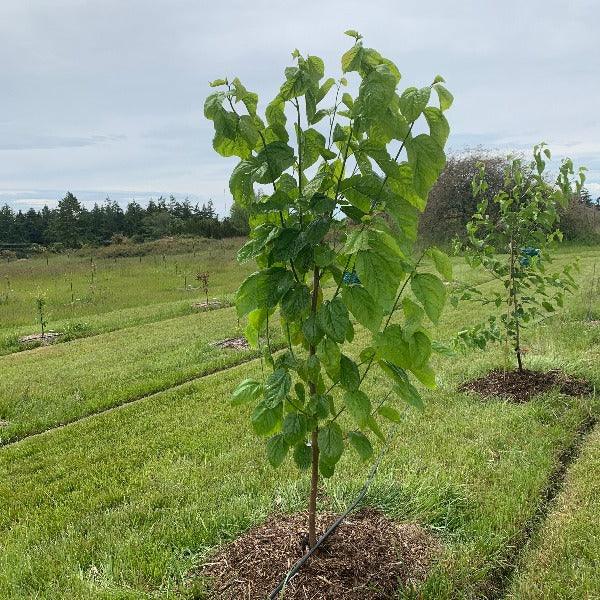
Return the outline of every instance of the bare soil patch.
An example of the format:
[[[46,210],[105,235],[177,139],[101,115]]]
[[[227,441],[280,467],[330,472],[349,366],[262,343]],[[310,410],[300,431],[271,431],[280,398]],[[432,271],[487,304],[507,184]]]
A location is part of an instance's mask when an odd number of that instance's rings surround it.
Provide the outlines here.
[[[484,376],[467,382],[459,386],[459,391],[468,391],[475,392],[485,397],[504,397],[515,403],[526,402],[536,395],[557,389],[563,394],[571,396],[584,396],[592,393],[593,389],[589,382],[582,379],[572,377],[558,370],[552,370],[545,372],[525,370],[521,371],[515,370],[508,371],[500,370],[494,370]]]
[[[41,333],[28,335],[23,337],[19,338],[19,343],[24,344],[36,343],[40,343],[43,345],[51,344],[64,334],[56,332],[47,332],[42,335]]]
[[[223,340],[215,342],[211,345],[218,348],[226,348],[240,350],[247,349],[250,347],[246,338],[242,337],[235,337],[231,338],[227,338]]]
[[[425,579],[434,561],[441,552],[441,545],[438,540],[419,525],[411,523],[396,523],[373,509],[363,509],[345,520],[288,583],[282,596],[287,600],[383,600],[395,598],[398,589],[414,587]],[[236,540],[225,546],[204,565],[191,574],[192,581],[199,576],[206,582],[209,596],[213,600],[265,600],[299,558],[307,551],[307,513],[298,513],[291,515],[275,515],[266,522],[248,531]],[[320,514],[317,525],[322,533],[335,519],[336,514]]]

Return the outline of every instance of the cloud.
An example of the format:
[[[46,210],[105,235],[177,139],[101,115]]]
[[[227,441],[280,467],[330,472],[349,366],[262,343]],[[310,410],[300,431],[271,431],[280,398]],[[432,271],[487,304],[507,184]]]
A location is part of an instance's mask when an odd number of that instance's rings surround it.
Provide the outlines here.
[[[72,137],[45,135],[32,135],[14,136],[13,141],[4,139],[0,142],[0,150],[39,150],[65,148],[78,148],[121,141],[127,138],[123,133],[118,135],[95,135],[84,137]]]
[[[4,187],[25,190],[140,190],[140,194],[174,190],[204,198],[213,197],[224,206],[229,174],[236,160],[217,157],[212,148],[212,129],[201,114],[210,79],[238,75],[249,89],[259,92],[262,107],[276,94],[294,47],[323,56],[328,72],[339,73],[339,56],[352,42],[341,33],[348,28],[359,29],[369,43],[398,63],[405,85],[423,85],[439,72],[445,76],[456,101],[448,116],[452,130],[449,145],[455,149],[480,145],[503,151],[528,148],[544,139],[558,157],[569,154],[589,167],[588,184],[600,184],[600,126],[596,106],[600,91],[600,54],[597,47],[597,24],[600,20],[600,3],[596,0],[572,0],[567,4],[544,0],[485,2],[474,0],[432,0],[412,5],[408,14],[397,0],[377,0],[367,5],[361,0],[306,0],[292,19],[283,4],[265,0],[207,3],[194,0],[105,0],[97,2],[30,0],[26,2],[0,2],[0,71],[3,77],[0,98],[0,180]]]

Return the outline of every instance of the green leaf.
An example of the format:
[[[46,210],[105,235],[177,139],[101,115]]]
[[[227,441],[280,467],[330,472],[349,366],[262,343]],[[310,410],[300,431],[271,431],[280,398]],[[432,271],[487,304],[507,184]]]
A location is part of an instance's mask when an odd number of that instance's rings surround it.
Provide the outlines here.
[[[228,84],[227,83],[227,80],[225,79],[216,79],[209,83],[210,87],[217,87]]]
[[[443,282],[435,275],[428,273],[417,273],[411,279],[411,288],[416,297],[423,306],[427,315],[433,323],[437,323],[441,314],[446,298],[446,291]]]
[[[543,301],[542,304],[543,308],[548,312],[555,312],[555,308],[551,303],[547,301]]]
[[[392,407],[387,405],[382,405],[384,406],[379,407],[377,412],[382,416],[390,421],[398,424],[402,423],[402,419],[401,415],[397,410]]]
[[[334,465],[339,461],[344,449],[344,445],[342,431],[339,425],[335,422],[330,422],[318,431],[318,443],[321,454],[327,463]]]
[[[264,392],[265,403],[270,407],[275,407],[285,399],[291,388],[291,377],[288,371],[283,368],[278,368],[270,374],[266,381]]]
[[[295,284],[283,297],[281,301],[281,313],[284,318],[289,321],[294,321],[299,319],[309,311],[311,298],[310,292],[307,286],[303,284]]]
[[[260,334],[265,322],[268,311],[265,309],[255,309],[248,314],[248,320],[247,325],[244,331],[246,337],[249,343],[252,348],[257,348]]]
[[[369,238],[368,231],[363,228],[353,230],[349,233],[344,247],[341,253],[348,254],[353,254],[361,250],[369,250]]]
[[[379,425],[373,416],[371,415],[368,420],[367,423],[368,428],[382,441],[385,441],[385,436]]]
[[[453,102],[453,96],[441,83],[437,83],[433,86],[436,91],[438,95],[441,110],[444,111],[450,108]]]
[[[431,389],[435,389],[437,386],[434,370],[428,365],[419,368],[411,367],[411,371],[417,378],[422,384]]]
[[[319,326],[326,335],[338,343],[344,342],[349,322],[349,317],[347,308],[340,298],[336,298],[330,302],[323,303],[319,309],[317,315],[317,319]]]
[[[404,338],[403,331],[400,325],[389,325],[385,331],[379,333],[374,336],[373,343],[379,357],[383,358],[390,362],[403,368],[410,368],[412,365],[412,358],[409,344]]]
[[[418,194],[414,184],[414,176],[412,168],[407,162],[400,163],[393,176],[388,179],[388,185],[394,195],[390,196],[395,200],[395,196],[400,197],[404,202],[408,203],[420,211],[424,210],[426,203],[422,197]],[[398,218],[397,213],[404,208],[401,206],[391,214],[395,217],[401,227],[404,219]],[[389,206],[389,196],[386,196],[386,202]],[[416,214],[413,210],[412,214]]]
[[[398,396],[409,404],[420,410],[424,410],[424,403],[417,389],[407,380],[396,380],[393,390]]]
[[[230,177],[229,186],[232,196],[235,201],[243,206],[248,206],[254,201],[255,197],[253,187],[253,183],[252,174],[255,166],[253,162],[248,160],[242,160],[234,169]]]
[[[360,427],[366,426],[372,409],[369,397],[364,392],[357,390],[347,392],[344,396],[344,402],[348,412]]]
[[[359,88],[358,102],[360,103],[361,111],[362,115],[368,117],[376,117],[386,111],[395,95],[396,81],[395,77],[386,65],[378,65],[376,68],[369,72],[367,76],[363,78]]]
[[[291,412],[284,416],[282,431],[286,441],[290,446],[301,442],[305,437],[307,426],[307,420],[305,415],[301,413]]]
[[[341,353],[337,344],[330,338],[326,337],[321,340],[316,349],[318,358],[323,365],[328,375],[334,381],[338,381],[340,374],[340,363]]]
[[[274,408],[270,407],[263,401],[257,405],[252,415],[252,425],[255,432],[259,435],[263,436],[271,434],[278,428],[281,422],[282,410],[282,406],[281,404]]]
[[[242,284],[237,292],[235,301],[238,314],[241,317],[247,314],[251,311],[257,308],[274,308],[294,283],[294,279],[291,272],[281,267],[275,267],[256,272],[249,276]]]
[[[259,398],[263,391],[262,383],[252,379],[245,379],[236,388],[232,395],[231,402],[235,406],[251,402]]]
[[[350,443],[355,450],[363,461],[367,460],[373,456],[373,449],[371,444],[369,440],[363,433],[359,432],[348,432],[348,439]]]
[[[345,355],[343,353],[340,358],[340,384],[344,389],[352,391],[358,389],[360,382],[360,373],[358,367],[354,361]]]
[[[304,248],[308,246],[314,246],[320,242],[328,232],[331,225],[331,221],[328,216],[326,216],[314,220],[307,226],[305,230],[300,233],[294,245],[293,252],[294,257]]]
[[[283,434],[279,434],[270,438],[267,442],[267,457],[270,464],[275,468],[279,467],[282,463],[286,456],[289,448],[288,444]]]
[[[358,251],[355,264],[356,271],[362,284],[376,301],[385,308],[392,303],[399,285],[400,279],[404,273],[402,266],[399,260],[392,257],[388,253],[384,254],[374,250]]]
[[[429,256],[431,257],[434,263],[436,270],[448,281],[452,281],[453,277],[453,273],[452,264],[450,259],[447,254],[432,246],[428,251]]]
[[[412,87],[407,88],[400,97],[400,110],[402,114],[408,122],[414,122],[422,114],[429,101],[431,90],[432,89],[428,86],[419,89]]]
[[[245,244],[241,247],[237,254],[237,258],[238,262],[242,263],[254,258],[260,254],[268,242],[278,233],[279,229],[273,228],[272,224],[268,223],[255,228],[252,233],[252,238]]]
[[[313,346],[316,346],[324,336],[323,330],[321,329],[315,316],[311,314],[304,322],[302,326],[302,331],[305,338],[308,343]]]
[[[448,138],[450,131],[450,127],[442,111],[435,107],[428,107],[424,109],[424,115],[429,125],[431,137],[443,148]]]
[[[406,146],[407,150],[409,163],[413,172],[414,187],[417,193],[424,199],[426,199],[429,191],[439,176],[445,165],[446,158],[443,150],[439,144],[430,136],[426,134],[421,134],[411,140],[407,140]]]
[[[409,298],[407,297],[402,300],[402,306],[405,318],[404,329],[407,336],[412,336],[420,326],[425,315],[423,308],[418,304]]]
[[[378,331],[383,317],[383,310],[365,288],[359,285],[345,286],[342,290],[342,299],[350,311],[361,325],[373,332]]]
[[[356,44],[345,53],[344,53],[341,60],[342,72],[358,71],[360,67],[362,61],[363,53],[363,48],[361,44]]]
[[[355,30],[349,29],[344,32],[345,35],[355,38],[357,40],[361,39],[363,36]]]
[[[274,133],[281,141],[286,142],[289,140],[289,135],[286,129],[285,101],[281,97],[277,96],[266,108],[265,114],[267,122]]]
[[[321,454],[319,461],[319,471],[321,476],[325,478],[329,478],[333,476],[335,469],[335,464],[332,464],[329,462]]]
[[[296,444],[293,452],[293,457],[296,464],[301,470],[306,470],[311,466],[312,462],[312,454],[310,446],[303,442]]]
[[[283,141],[276,141],[270,143],[263,147],[254,159],[253,179],[259,183],[271,183],[277,180],[283,172],[294,164],[295,159],[294,150]]]
[[[307,169],[315,163],[321,154],[321,152],[325,147],[326,141],[324,136],[313,128],[309,128],[302,132],[302,165],[304,169]]]

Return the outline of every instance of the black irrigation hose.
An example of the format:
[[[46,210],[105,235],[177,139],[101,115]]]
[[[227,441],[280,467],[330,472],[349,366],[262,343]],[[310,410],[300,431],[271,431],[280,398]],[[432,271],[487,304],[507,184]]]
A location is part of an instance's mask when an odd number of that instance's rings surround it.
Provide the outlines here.
[[[295,564],[270,594],[267,600],[276,600],[281,592],[292,578],[297,574],[302,567],[307,561],[316,551],[335,531],[344,520],[357,506],[362,501],[374,479],[380,465],[388,449],[397,429],[396,425],[389,434],[385,444],[381,450],[376,461],[373,465],[366,481],[358,495],[352,503],[346,510],[324,533],[317,541],[315,545],[300,559]]]

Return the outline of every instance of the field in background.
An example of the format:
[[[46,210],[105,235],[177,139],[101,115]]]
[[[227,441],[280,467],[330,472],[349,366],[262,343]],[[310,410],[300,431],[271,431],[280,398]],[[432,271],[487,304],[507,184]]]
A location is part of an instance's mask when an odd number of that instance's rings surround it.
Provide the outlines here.
[[[200,238],[192,251],[191,244],[167,245],[148,244],[152,253],[136,256],[115,256],[120,252],[129,253],[134,246],[118,246],[67,254],[51,254],[34,258],[0,262],[0,354],[19,350],[18,337],[39,331],[35,298],[41,292],[47,297],[48,329],[64,332],[71,338],[119,329],[125,327],[193,313],[192,303],[204,301],[202,287],[195,277],[200,272],[209,272],[209,297],[222,299],[231,296],[243,278],[253,270],[253,265],[240,265],[235,259],[236,252],[242,243],[241,239],[211,240]]]
[[[40,258],[1,265],[0,278],[10,271],[11,299],[0,307],[0,340],[6,340],[0,363],[0,437],[5,446],[0,449],[0,598],[94,599],[193,598],[197,593],[184,582],[186,573],[215,547],[274,511],[302,509],[308,481],[289,464],[278,474],[263,462],[263,445],[250,430],[248,415],[230,407],[226,399],[239,380],[249,375],[260,377],[261,364],[253,352],[214,348],[215,341],[240,334],[234,308],[195,313],[190,302],[200,300],[201,290],[183,290],[183,272],[210,271],[212,297],[230,295],[254,265],[238,265],[233,259],[241,240],[209,241],[195,254],[94,259],[100,292],[93,302],[70,302],[70,278],[81,289],[90,291],[90,257],[82,256]],[[409,410],[366,501],[397,519],[414,519],[438,533],[445,547],[444,555],[425,584],[425,598],[575,598],[600,596],[599,541],[585,524],[597,515],[597,433],[590,438],[569,472],[556,504],[547,501],[549,483],[568,465],[569,448],[576,454],[584,424],[600,415],[599,398],[570,399],[553,392],[522,405],[482,400],[456,391],[461,382],[507,363],[504,347],[438,358],[440,389],[424,392],[428,407],[423,415]],[[558,253],[557,264],[579,256],[581,289],[563,311],[526,332],[527,366],[539,369],[560,368],[600,386],[600,327],[593,279],[600,274],[600,249],[572,246]],[[35,330],[35,309],[30,295],[44,285],[48,291],[50,327],[60,330],[81,321],[89,324],[81,339],[13,354],[15,336]],[[326,482],[321,507],[342,510],[361,486],[369,465],[356,465],[346,458],[336,477]],[[473,306],[461,305],[457,311],[448,306],[437,333],[442,341],[482,317]],[[473,279],[482,286],[495,286],[487,275],[469,273],[460,259],[455,259],[457,277]],[[369,385],[374,398],[385,394],[384,382],[375,376]]]

